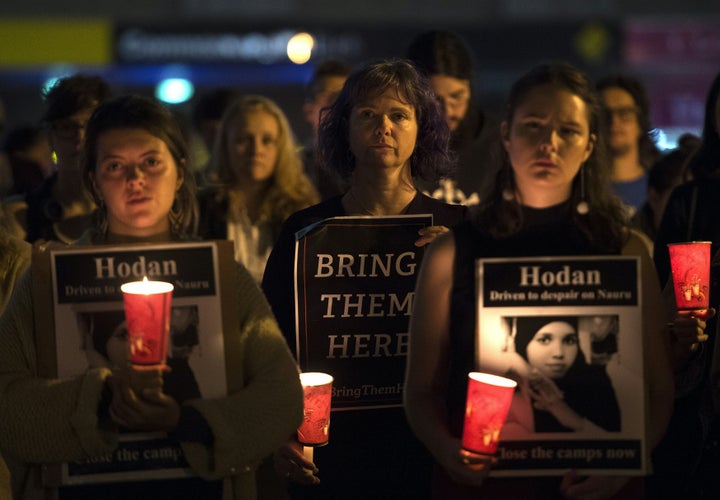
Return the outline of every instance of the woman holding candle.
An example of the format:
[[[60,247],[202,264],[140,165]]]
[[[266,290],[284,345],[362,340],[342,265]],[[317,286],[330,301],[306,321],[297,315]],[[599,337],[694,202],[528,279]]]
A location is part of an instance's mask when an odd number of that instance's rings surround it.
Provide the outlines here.
[[[31,276],[25,275],[0,323],[0,445],[11,459],[15,499],[36,498],[42,495],[41,465],[90,458],[112,452],[117,445],[119,428],[135,431],[165,431],[182,446],[187,462],[198,477],[105,485],[60,486],[59,498],[255,498],[255,467],[297,427],[302,417],[302,393],[296,369],[263,295],[243,266],[237,266],[239,329],[236,333],[242,340],[243,373],[229,373],[245,383],[243,389],[226,397],[212,400],[194,399],[181,404],[163,391],[161,369],[137,371],[128,367],[123,370],[91,369],[79,378],[59,381],[36,377],[35,343],[40,333],[34,330]],[[186,144],[170,112],[152,99],[127,95],[99,106],[88,123],[85,147],[85,180],[101,211],[101,224],[82,239],[86,243],[134,243],[185,239],[191,234],[197,212]]]
[[[350,181],[346,193],[294,214],[286,221],[270,256],[263,280],[263,288],[291,348],[296,345],[293,284],[295,232],[315,222],[335,216],[370,215],[433,214],[435,226],[422,229],[416,244],[420,247],[465,218],[467,207],[447,204],[424,195],[417,190],[413,178],[436,179],[447,172],[449,131],[430,85],[407,61],[385,61],[364,66],[350,76],[333,105],[322,118],[319,135],[319,153],[325,164]],[[317,450],[313,461],[303,457],[301,448],[294,439],[276,454],[276,471],[290,481],[294,498],[417,498],[425,495],[430,463],[428,455],[411,434],[401,408],[383,408],[364,411],[333,412],[330,444]],[[404,364],[404,356],[396,359]]]
[[[405,408],[410,424],[437,461],[433,495],[437,498],[505,497],[510,498],[554,498],[561,493],[569,498],[610,498],[628,484],[628,477],[579,477],[571,471],[560,481],[555,478],[521,478],[485,480],[492,460],[469,464],[459,452],[468,373],[474,370],[476,313],[474,270],[476,257],[505,257],[613,254],[636,255],[641,259],[644,352],[647,368],[651,446],[658,442],[669,419],[673,389],[663,322],[657,313],[663,306],[652,263],[642,240],[624,225],[622,208],[609,191],[609,171],[599,130],[599,104],[591,82],[583,73],[565,64],[539,65],[516,82],[511,90],[506,120],[500,127],[505,154],[493,195],[473,219],[436,238],[425,257],[418,279],[410,327],[410,343],[405,390]]]
[[[708,322],[707,335],[702,331],[690,331],[686,336],[680,328],[685,320],[674,320],[671,335],[675,363],[677,392],[673,416],[667,433],[653,457],[655,471],[650,482],[651,492],[663,498],[696,497],[714,498],[720,495],[717,476],[720,458],[720,388],[717,383],[720,367],[720,353],[717,348],[718,317],[712,317]],[[711,241],[711,268],[710,307],[716,310],[720,297],[718,257],[720,248],[720,225],[718,217],[720,209],[720,95],[720,72],[711,84],[706,98],[701,145],[689,160],[686,168],[693,180],[674,188],[666,205],[655,242],[654,259],[661,283],[672,282],[668,243],[696,241]]]

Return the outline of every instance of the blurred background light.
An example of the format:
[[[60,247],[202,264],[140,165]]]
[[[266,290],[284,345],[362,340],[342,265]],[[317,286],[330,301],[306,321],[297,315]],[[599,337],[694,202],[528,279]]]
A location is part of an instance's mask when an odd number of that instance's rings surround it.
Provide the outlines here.
[[[304,64],[310,60],[314,43],[313,37],[308,33],[298,33],[291,37],[287,44],[287,54],[289,59],[296,64]]]
[[[157,85],[155,93],[156,97],[160,100],[167,103],[176,104],[185,102],[191,99],[194,94],[194,86],[190,80],[183,78],[168,78],[163,80]]]

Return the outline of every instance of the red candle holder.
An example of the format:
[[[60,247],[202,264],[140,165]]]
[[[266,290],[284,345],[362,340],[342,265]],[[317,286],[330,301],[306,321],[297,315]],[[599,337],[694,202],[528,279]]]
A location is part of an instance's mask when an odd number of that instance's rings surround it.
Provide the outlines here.
[[[304,416],[302,424],[297,430],[298,442],[305,446],[323,446],[329,442],[329,431],[333,376],[318,372],[300,373],[300,378],[304,393]]]
[[[695,242],[673,243],[668,245],[671,269],[673,280],[676,305],[679,314],[691,315],[695,312],[701,312],[709,308],[710,256],[711,242]]]
[[[517,383],[510,379],[485,373],[472,372],[468,373],[468,385],[462,441],[463,450],[473,453],[492,455],[496,452],[500,434],[509,410]]]
[[[173,284],[157,281],[150,281],[146,278],[142,281],[126,283],[121,286],[123,297],[131,362],[135,365],[148,367],[165,365],[167,352],[170,321],[170,312]]]

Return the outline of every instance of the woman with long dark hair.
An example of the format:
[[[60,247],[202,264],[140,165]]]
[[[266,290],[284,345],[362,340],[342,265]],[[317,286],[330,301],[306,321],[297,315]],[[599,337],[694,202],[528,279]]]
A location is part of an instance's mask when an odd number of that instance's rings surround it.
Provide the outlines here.
[[[649,446],[654,446],[662,435],[670,415],[673,385],[667,352],[668,337],[657,311],[663,308],[660,291],[644,241],[623,224],[623,209],[609,190],[609,168],[600,131],[600,107],[594,86],[585,74],[566,64],[546,64],[537,66],[516,81],[510,92],[506,118],[500,129],[505,153],[495,191],[477,216],[435,239],[424,259],[418,279],[410,329],[410,345],[405,387],[405,410],[412,428],[436,459],[434,498],[481,498],[495,494],[510,498],[554,498],[561,493],[571,498],[584,492],[596,498],[608,498],[626,485],[628,477],[590,476],[582,479],[570,472],[562,480],[531,478],[494,479],[484,485],[490,464],[468,464],[459,451],[467,388],[467,373],[475,370],[477,308],[474,266],[477,258],[595,255],[631,255],[639,257],[642,273],[642,333],[646,368],[646,388],[649,398]]]

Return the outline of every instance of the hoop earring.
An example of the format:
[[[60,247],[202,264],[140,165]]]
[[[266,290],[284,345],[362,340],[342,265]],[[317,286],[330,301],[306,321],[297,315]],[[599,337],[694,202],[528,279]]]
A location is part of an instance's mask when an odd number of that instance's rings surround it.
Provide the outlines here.
[[[589,211],[589,206],[585,199],[585,167],[583,163],[580,169],[579,176],[580,174],[580,200],[576,207],[576,211],[581,215],[586,215]]]

